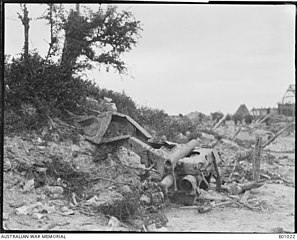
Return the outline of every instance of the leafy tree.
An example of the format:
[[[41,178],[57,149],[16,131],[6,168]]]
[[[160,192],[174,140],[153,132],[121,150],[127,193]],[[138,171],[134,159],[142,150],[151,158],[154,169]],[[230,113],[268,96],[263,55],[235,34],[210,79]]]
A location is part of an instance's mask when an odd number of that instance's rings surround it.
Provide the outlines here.
[[[67,80],[61,80],[61,76],[63,73],[58,65],[53,64],[49,65],[43,70],[45,60],[37,53],[31,53],[29,56],[29,61],[34,67],[34,73],[32,76],[28,73],[28,69],[22,56],[19,58],[13,58],[10,64],[5,61],[5,76],[4,80],[5,84],[8,88],[6,91],[5,98],[6,103],[5,107],[19,107],[24,102],[29,102],[33,104],[37,104],[37,102],[42,101],[62,110],[64,108],[73,108],[82,101],[86,94],[84,83],[81,79],[72,77]]]
[[[121,55],[126,52],[131,50],[133,46],[137,43],[137,39],[140,37],[139,32],[142,30],[139,21],[135,20],[131,12],[127,11],[118,11],[117,6],[112,6],[108,5],[105,11],[101,6],[97,12],[89,10],[88,14],[84,16],[77,11],[71,10],[70,13],[62,26],[65,32],[65,38],[61,61],[61,66],[70,71],[77,69],[82,65],[76,63],[79,57],[85,57],[89,60],[106,65],[108,70],[110,66],[116,69],[119,73],[123,73],[127,70],[124,62],[121,58]],[[82,64],[83,67],[90,66]]]
[[[34,102],[43,100],[61,109],[68,107],[73,108],[82,102],[82,99],[87,95],[88,87],[87,83],[78,77],[73,77],[74,70],[82,70],[91,65],[79,61],[83,55],[91,60],[104,64],[108,67],[113,67],[121,73],[126,71],[125,63],[121,58],[122,54],[130,50],[135,45],[141,31],[140,22],[135,20],[131,12],[125,11],[119,11],[116,6],[108,6],[105,11],[100,5],[98,12],[94,12],[90,10],[83,16],[79,10],[79,5],[67,15],[62,5],[54,4],[48,4],[47,12],[41,18],[46,19],[50,27],[50,32],[51,38],[47,55],[44,60],[37,52],[30,52],[26,37],[24,47],[26,51],[18,57],[14,58],[10,64],[5,64],[5,83],[10,89],[6,97],[9,105],[19,106],[21,102],[26,101]],[[121,108],[125,114],[133,115],[128,109],[137,109],[126,95],[119,95],[117,105],[132,103],[131,108]],[[23,5],[23,16],[19,15],[25,27],[25,35],[28,36],[29,13],[25,4]],[[52,57],[58,57],[60,53],[62,57],[59,62],[55,62]],[[61,52],[58,51],[61,46],[61,40],[65,40]],[[63,31],[65,32],[65,37],[60,37]]]

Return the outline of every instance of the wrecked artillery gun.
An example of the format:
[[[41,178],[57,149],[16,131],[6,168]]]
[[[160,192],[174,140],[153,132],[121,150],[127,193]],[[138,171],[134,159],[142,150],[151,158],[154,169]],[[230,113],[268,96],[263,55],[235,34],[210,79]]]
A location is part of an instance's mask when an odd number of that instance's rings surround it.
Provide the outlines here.
[[[177,153],[169,155],[168,159],[164,161],[162,174],[163,178],[161,182],[172,195],[177,201],[188,205],[192,205],[197,197],[200,193],[200,189],[208,190],[212,175],[216,180],[217,186],[217,190],[219,190],[221,185],[219,172],[216,164],[220,163],[220,158],[217,152],[211,148],[202,148],[195,146],[200,143],[196,140],[192,140],[180,148],[177,155]]]
[[[221,182],[217,166],[221,161],[220,157],[217,151],[213,149],[211,145],[204,147],[199,147],[199,140],[194,139],[185,144],[178,144],[166,141],[161,142],[155,142],[150,134],[129,116],[115,112],[106,112],[96,116],[76,116],[75,120],[83,130],[86,139],[96,144],[101,145],[103,144],[117,146],[123,146],[133,151],[141,157],[141,161],[147,169],[153,170],[159,174],[161,182],[160,185],[164,188],[165,194],[179,202],[188,205],[192,205],[200,193],[200,189],[208,189],[212,175],[216,179],[217,189],[220,190]]]

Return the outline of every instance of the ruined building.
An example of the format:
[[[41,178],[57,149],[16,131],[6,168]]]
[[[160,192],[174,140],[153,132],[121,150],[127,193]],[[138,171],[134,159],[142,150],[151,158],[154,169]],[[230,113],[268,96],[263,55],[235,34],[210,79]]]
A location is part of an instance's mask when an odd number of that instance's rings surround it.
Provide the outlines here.
[[[278,114],[287,116],[291,116],[294,117],[295,115],[295,84],[291,84],[285,93],[280,103],[278,103]]]

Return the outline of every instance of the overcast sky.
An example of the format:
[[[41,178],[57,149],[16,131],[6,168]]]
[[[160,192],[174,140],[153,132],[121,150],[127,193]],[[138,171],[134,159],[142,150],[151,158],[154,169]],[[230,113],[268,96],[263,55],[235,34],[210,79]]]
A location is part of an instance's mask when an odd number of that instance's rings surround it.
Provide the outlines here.
[[[246,104],[249,109],[253,107],[274,107],[282,98],[289,84],[295,84],[295,6],[291,5],[161,5],[146,4],[134,5],[124,4],[121,8],[130,10],[142,24],[143,30],[137,46],[123,57],[127,64],[129,76],[121,76],[111,71],[107,74],[103,68],[88,72],[88,78],[103,87],[118,91],[124,91],[140,105],[144,105],[154,108],[164,109],[168,114],[186,114],[197,110],[206,114],[216,111],[233,114],[242,103]],[[24,40],[22,25],[16,14],[20,9],[18,4],[5,4],[5,54],[14,55],[21,52]],[[43,57],[48,49],[49,31],[43,20],[33,20],[44,12],[45,6],[28,4],[29,14],[33,19],[30,23],[30,49],[37,48]]]

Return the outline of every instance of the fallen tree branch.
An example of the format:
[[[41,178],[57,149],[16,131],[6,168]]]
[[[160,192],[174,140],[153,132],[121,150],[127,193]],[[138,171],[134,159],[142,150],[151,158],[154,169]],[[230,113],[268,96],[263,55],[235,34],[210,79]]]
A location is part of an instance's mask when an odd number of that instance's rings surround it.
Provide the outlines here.
[[[213,208],[221,206],[231,204],[235,202],[233,201],[224,201],[226,202],[221,202],[214,205],[211,207]],[[180,209],[196,209],[200,206],[194,205],[196,206],[184,206],[178,208]]]
[[[239,201],[240,203],[245,204],[246,203],[248,198],[250,195],[251,190],[247,190]]]
[[[262,147],[263,149],[273,142],[274,140],[284,132],[289,129],[296,124],[294,123],[291,124],[287,126],[283,129],[276,133],[275,136],[270,139],[264,144],[263,145]]]
[[[230,204],[230,205],[235,201],[225,201],[227,202],[223,202],[216,204],[213,206],[214,208],[217,207]]]
[[[180,209],[196,209],[199,207],[196,205],[192,206],[184,206],[178,208]]]
[[[115,180],[102,177],[97,177],[95,178],[90,180],[91,183],[91,181],[94,182],[92,181],[103,180],[113,182],[113,183],[118,184],[126,185],[135,186],[135,185],[128,183],[115,181]]]
[[[269,113],[269,114],[265,116],[262,120],[258,119],[260,121],[256,121],[256,124],[261,124],[262,123],[272,115],[272,112]]]
[[[230,199],[226,197],[222,197],[210,196],[201,196],[201,195],[196,199],[201,200],[207,200],[222,201],[229,201]]]
[[[253,181],[246,183],[241,184],[239,183],[235,185],[239,186],[243,191],[254,189],[252,188],[258,188],[264,185],[266,180],[262,179],[258,180],[260,181]]]
[[[276,151],[268,149],[263,149],[263,151],[270,153],[270,152],[273,153],[286,153],[290,154],[291,153],[295,153],[295,150],[294,149],[285,151]]]
[[[226,119],[227,115],[226,113],[213,128],[214,129],[215,129],[220,126],[221,123]]]
[[[272,112],[270,112],[270,113],[262,118],[263,117],[259,117],[252,125],[254,126],[255,125],[261,124],[263,122],[272,115]]]
[[[258,210],[258,209],[251,206],[246,203],[234,202],[235,204],[241,207],[246,207],[250,209],[251,210]]]
[[[265,174],[261,173],[260,172],[260,177],[267,178],[265,179],[271,180],[271,177]]]
[[[268,114],[263,118],[261,120],[261,117],[256,120],[252,125],[253,127],[262,123],[263,122],[272,115],[272,112]]]

